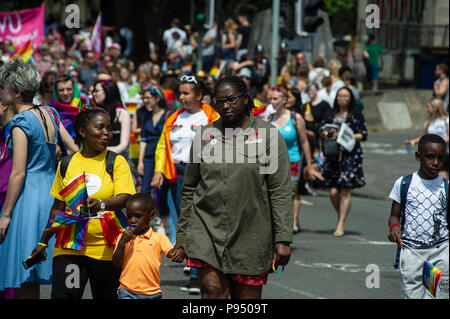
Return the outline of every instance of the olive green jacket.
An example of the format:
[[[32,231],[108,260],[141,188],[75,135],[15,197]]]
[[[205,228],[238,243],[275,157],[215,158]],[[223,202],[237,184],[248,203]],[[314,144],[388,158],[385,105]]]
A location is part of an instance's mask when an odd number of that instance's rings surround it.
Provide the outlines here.
[[[202,260],[226,274],[258,275],[270,270],[273,259],[274,244],[278,242],[292,243],[293,235],[293,223],[290,162],[288,152],[284,140],[275,127],[251,115],[246,130],[233,137],[226,137],[222,118],[202,128],[196,135],[191,148],[191,156],[185,172],[181,203],[181,211],[177,229],[177,243],[186,243],[188,257]]]

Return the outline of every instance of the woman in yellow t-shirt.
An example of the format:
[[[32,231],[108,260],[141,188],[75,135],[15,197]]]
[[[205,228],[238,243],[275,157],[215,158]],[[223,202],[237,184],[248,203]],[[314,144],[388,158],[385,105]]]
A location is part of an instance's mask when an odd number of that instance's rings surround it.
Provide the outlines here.
[[[83,145],[82,150],[74,154],[66,168],[65,174],[61,175],[61,163],[58,168],[50,194],[55,198],[50,214],[49,225],[55,227],[52,223],[58,212],[65,211],[69,205],[68,200],[60,195],[61,191],[75,179],[84,173],[88,197],[86,208],[90,213],[85,236],[80,236],[81,240],[75,241],[76,227],[70,226],[63,228],[58,232],[53,256],[53,278],[51,299],[81,299],[86,283],[89,278],[93,298],[107,299],[116,298],[119,282],[120,270],[114,267],[112,263],[112,257],[117,231],[117,224],[113,221],[118,220],[129,196],[135,193],[130,167],[123,156],[117,155],[114,161],[112,177],[106,170],[107,147],[112,137],[110,117],[104,110],[100,109],[88,109],[78,114],[74,125],[78,143]],[[35,256],[44,250],[53,233],[47,230],[43,234],[40,242],[33,251],[31,256]]]

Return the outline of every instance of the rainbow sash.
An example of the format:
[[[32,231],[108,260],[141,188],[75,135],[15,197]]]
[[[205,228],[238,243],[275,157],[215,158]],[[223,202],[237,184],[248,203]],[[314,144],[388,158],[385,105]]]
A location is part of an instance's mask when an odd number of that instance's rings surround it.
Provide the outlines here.
[[[131,130],[130,133],[130,137],[129,152],[130,158],[136,167],[137,167],[139,159],[139,143],[133,130]]]
[[[73,211],[81,205],[85,205],[88,198],[86,182],[85,173],[84,173],[76,178],[63,189],[59,193],[64,199],[71,209]]]
[[[434,265],[427,261],[425,261],[423,266],[422,283],[433,296],[434,297],[436,297],[436,293],[439,281],[443,273],[437,269]]]

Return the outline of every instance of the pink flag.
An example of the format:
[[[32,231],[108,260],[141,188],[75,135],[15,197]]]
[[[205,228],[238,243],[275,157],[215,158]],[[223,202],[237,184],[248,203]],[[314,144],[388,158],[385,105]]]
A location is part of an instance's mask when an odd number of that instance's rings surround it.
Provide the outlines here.
[[[41,6],[37,8],[28,9],[15,12],[0,12],[0,43],[6,39],[10,39],[13,43],[15,47],[19,48],[27,44],[30,40],[33,33],[34,37],[33,39],[34,45],[40,45],[44,39],[44,13],[45,3],[42,2]]]
[[[92,36],[89,45],[89,50],[92,50],[98,59],[100,59],[102,51],[102,20],[101,13],[99,13],[97,20],[92,32]]]

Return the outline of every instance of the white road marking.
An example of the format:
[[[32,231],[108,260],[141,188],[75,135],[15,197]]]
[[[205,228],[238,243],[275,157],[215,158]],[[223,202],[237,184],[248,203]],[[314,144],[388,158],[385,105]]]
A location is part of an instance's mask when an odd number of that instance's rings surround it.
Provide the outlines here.
[[[390,143],[383,143],[367,142],[363,142],[362,145],[364,153],[368,153],[384,155],[392,155],[407,154],[407,152],[405,148],[393,148],[393,145]]]
[[[270,281],[266,284],[270,285],[274,285],[276,286],[297,294],[302,295],[309,298],[314,299],[326,299],[328,298],[317,296],[308,292],[303,291],[292,287],[290,287],[275,281]]]
[[[313,263],[307,263],[300,260],[297,260],[293,263],[299,266],[309,268],[315,268],[330,269],[350,273],[366,272],[367,265],[363,265],[347,263],[327,263],[323,262]],[[383,246],[389,246],[394,247],[395,244],[389,241],[372,241],[360,236],[351,235],[347,235],[343,238],[351,239],[355,239],[352,241],[346,241],[345,244],[351,244]],[[398,272],[390,265],[380,266],[381,272]],[[302,241],[302,244],[307,244],[307,241]],[[318,243],[315,240],[314,243]]]
[[[307,263],[300,260],[295,260],[294,264],[301,267],[319,269],[319,268],[323,269],[327,269],[339,271],[349,273],[357,273],[366,272],[367,265],[354,264],[348,263],[326,263],[322,262],[314,263]],[[379,265],[381,272],[399,272],[392,267],[392,265]]]
[[[358,236],[353,235],[349,235],[346,237],[355,239],[359,242],[350,242],[348,243],[357,244],[378,245],[385,245],[394,247],[395,244],[393,242],[387,241],[375,241],[369,240],[365,238]]]
[[[301,199],[301,203],[308,206],[314,206],[314,203],[311,202],[303,199]]]

